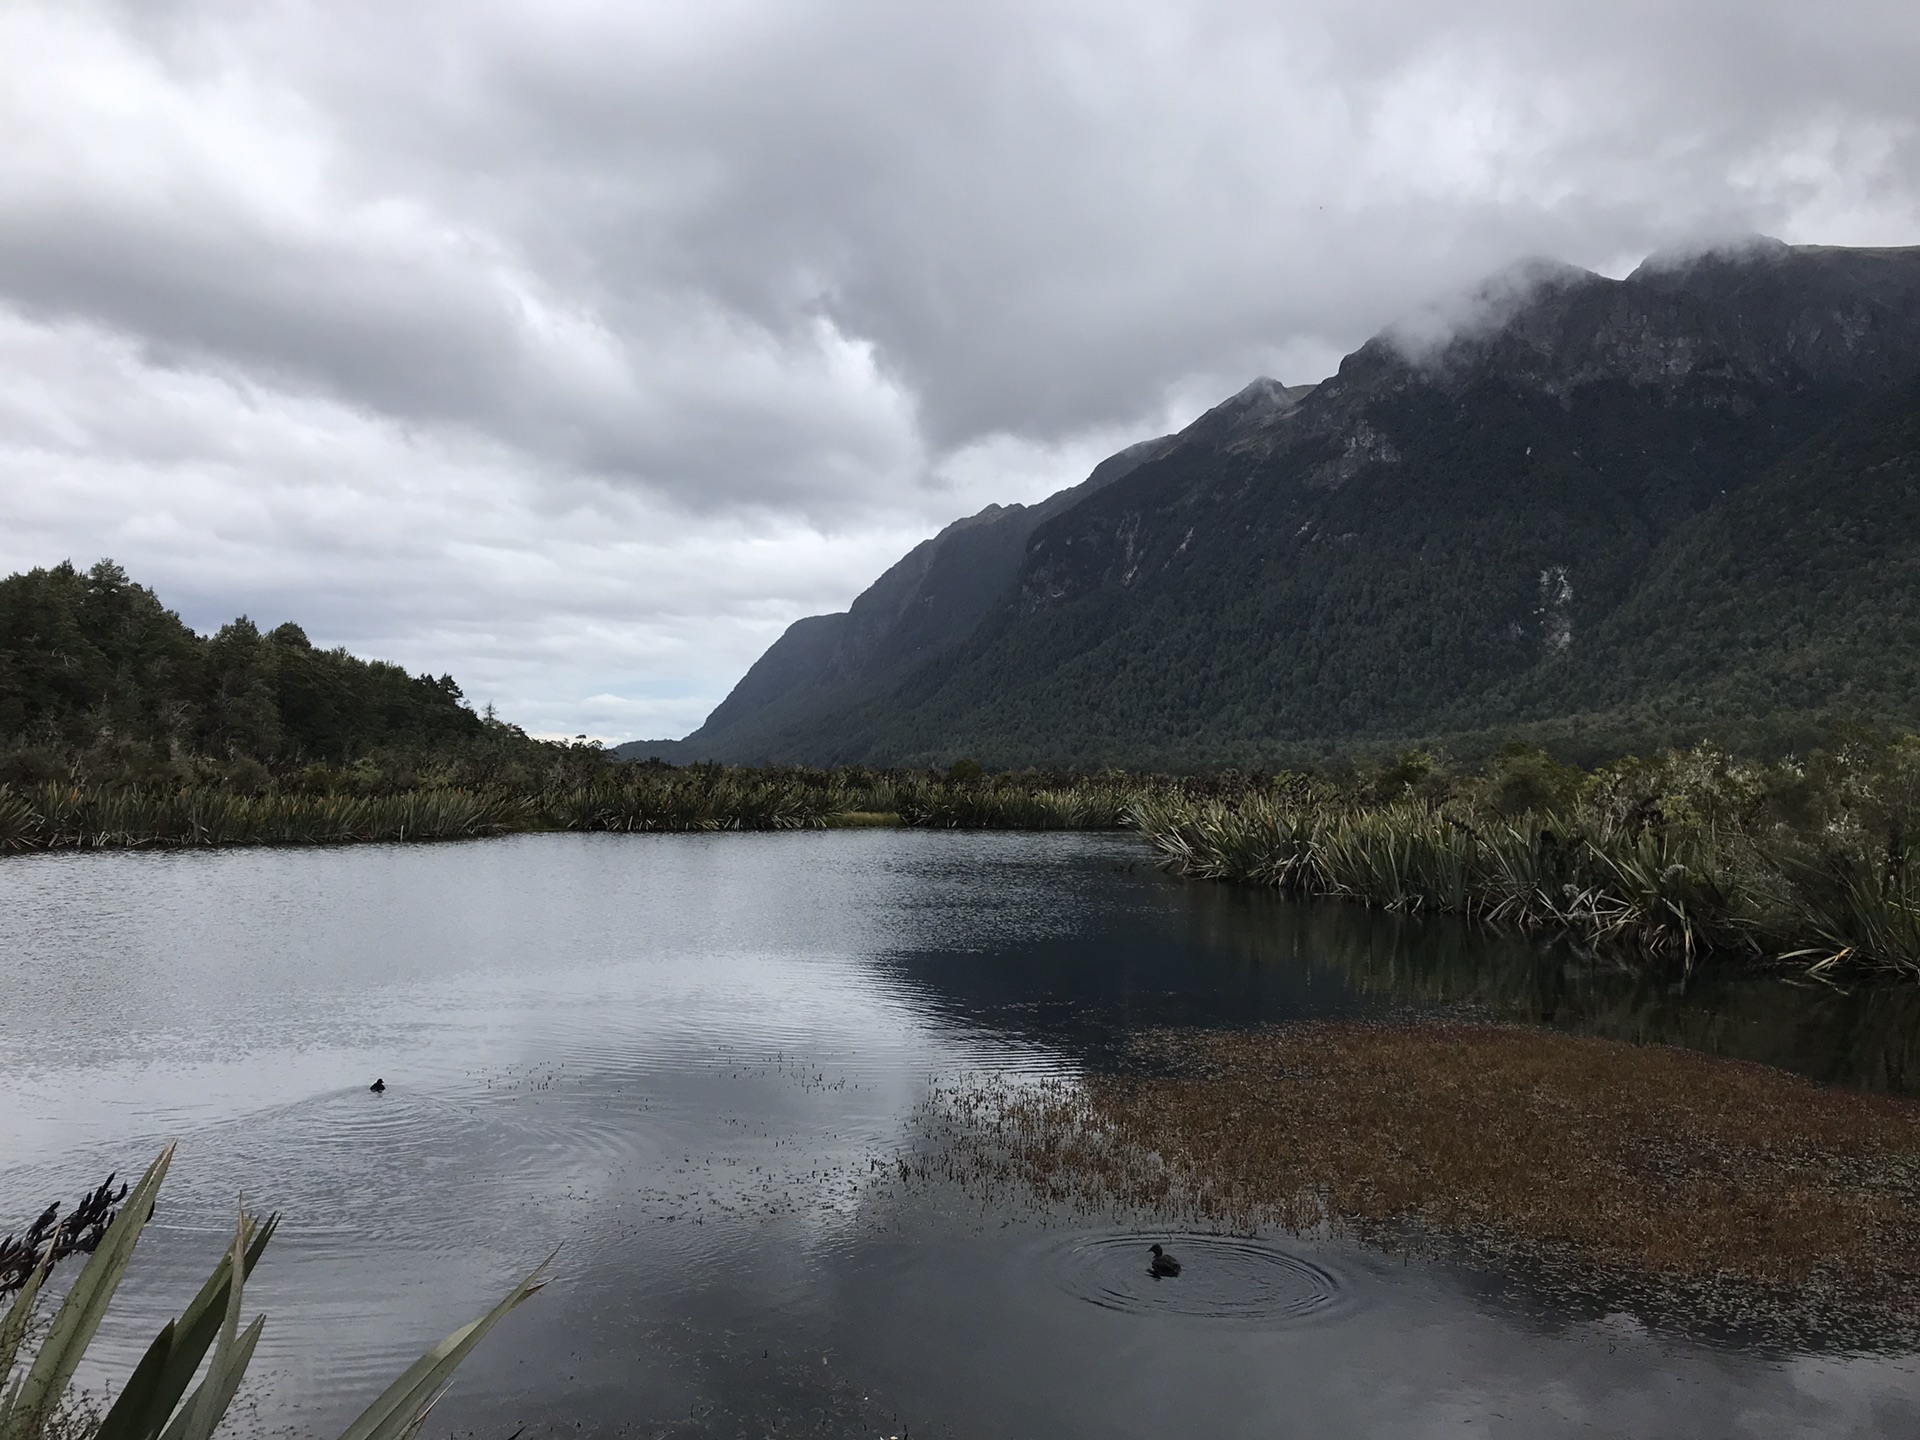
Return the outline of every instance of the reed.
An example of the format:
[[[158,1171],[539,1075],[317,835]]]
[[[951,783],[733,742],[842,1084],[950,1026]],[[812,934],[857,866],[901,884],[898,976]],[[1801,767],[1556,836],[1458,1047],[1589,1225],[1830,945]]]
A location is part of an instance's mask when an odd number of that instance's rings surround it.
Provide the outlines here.
[[[938,782],[902,780],[893,784],[895,808],[904,824],[940,829],[1091,830],[1126,828],[1132,808],[1149,782],[1096,779],[1072,783],[1045,780],[1035,783],[1020,777],[990,781]]]
[[[245,794],[207,787],[175,791],[99,790],[54,782],[19,794],[0,788],[0,850],[133,848],[262,844],[316,844],[462,838],[519,828],[520,810],[509,797],[480,795],[458,790],[424,790],[369,797],[291,793]]]
[[[213,784],[157,789],[60,781],[0,790],[0,853],[28,850],[320,844],[447,839],[541,830],[627,833],[802,830],[852,822],[926,827],[1058,830],[1120,828],[1141,796],[1171,782],[1048,776],[1004,776],[957,780],[919,772],[808,769],[602,765],[584,773],[462,777],[431,775],[404,787],[361,794],[272,786],[256,793]]]
[[[808,785],[784,776],[697,769],[690,771],[615,775],[532,799],[546,828],[627,833],[820,828],[838,807],[836,794],[828,787]]]
[[[1389,910],[1458,914],[1528,930],[1551,929],[1589,944],[1690,962],[1706,950],[1806,960],[1817,968],[1878,968],[1920,977],[1920,864],[1907,837],[1920,831],[1906,755],[1853,765],[1809,788],[1803,774],[1738,767],[1717,752],[1678,752],[1657,765],[1636,761],[1590,778],[1546,808],[1507,813],[1487,799],[1497,787],[1462,783],[1440,793],[1379,800],[1363,789],[1291,784],[1225,798],[1199,798],[1165,790],[1137,799],[1128,816],[1172,869],[1188,876],[1350,899]]]

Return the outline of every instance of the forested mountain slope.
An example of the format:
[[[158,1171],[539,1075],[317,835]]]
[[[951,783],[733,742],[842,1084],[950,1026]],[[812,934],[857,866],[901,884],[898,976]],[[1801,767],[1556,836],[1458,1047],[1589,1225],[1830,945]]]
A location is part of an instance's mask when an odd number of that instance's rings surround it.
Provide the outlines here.
[[[950,525],[908,553],[856,599],[847,612],[806,617],[792,624],[752,667],[700,728],[684,741],[635,741],[616,748],[622,758],[703,759],[727,750],[776,752],[796,743],[821,717],[865,700],[920,663],[966,640],[1017,576],[1027,542],[1038,525],[1164,450],[1173,437],[1140,442],[1101,462],[1086,480],[1036,505],[994,505]]]
[[[823,702],[775,727],[755,725],[749,703],[695,735],[702,747],[727,759],[922,760],[970,754],[991,764],[1250,764],[1308,747],[1581,721],[1590,738],[1617,723],[1651,730],[1751,719],[1753,706],[1920,719],[1920,688],[1902,656],[1914,592],[1902,475],[1912,475],[1911,376],[1920,371],[1920,250],[1853,250],[1760,242],[1717,255],[1650,262],[1621,282],[1562,266],[1526,266],[1489,284],[1473,317],[1435,340],[1388,334],[1369,342],[1300,402],[1224,407],[1035,524],[1014,569],[962,639],[882,673],[854,703]]]
[[[1663,739],[1710,732],[1794,735],[1803,718],[1920,726],[1920,378],[1885,391],[1785,458],[1754,484],[1735,490],[1675,529],[1656,550],[1634,592],[1557,664],[1537,667],[1489,703],[1524,721],[1571,714],[1609,715],[1615,728]]]

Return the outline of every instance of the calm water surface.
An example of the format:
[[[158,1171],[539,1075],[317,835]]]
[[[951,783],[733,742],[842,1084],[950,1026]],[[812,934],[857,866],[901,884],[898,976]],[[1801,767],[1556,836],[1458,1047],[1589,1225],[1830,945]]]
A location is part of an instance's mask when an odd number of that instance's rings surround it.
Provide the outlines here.
[[[980,1436],[1887,1435],[1920,1433],[1920,1371],[1907,1355],[1758,1353],[1549,1303],[1491,1278],[1283,1236],[1177,1238],[1188,1272],[1162,1285],[1145,1275],[1147,1236],[895,1183],[893,1162],[921,1143],[914,1116],[934,1083],[964,1075],[1049,1076],[1112,1063],[1135,1028],[1446,1008],[1707,1049],[1787,1065],[1825,1080],[1899,1090],[1914,1085],[1920,1017],[1908,992],[1805,991],[1739,976],[1650,981],[1485,933],[1169,880],[1131,838],[850,832],[692,837],[528,836],[458,845],[20,857],[0,868],[0,1229],[179,1138],[174,1172],[103,1344],[115,1374],[216,1259],[238,1195],[287,1217],[249,1293],[271,1315],[245,1412],[253,1430],[332,1433],[425,1345],[473,1314],[558,1244],[557,1280],[494,1333],[437,1414],[429,1434],[848,1435]]]

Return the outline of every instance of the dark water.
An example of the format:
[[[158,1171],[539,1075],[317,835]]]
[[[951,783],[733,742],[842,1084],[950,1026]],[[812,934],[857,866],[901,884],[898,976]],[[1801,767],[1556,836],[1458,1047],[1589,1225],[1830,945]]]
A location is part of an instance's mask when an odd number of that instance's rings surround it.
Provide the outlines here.
[[[779,836],[521,837],[457,846],[13,858],[0,864],[0,1211],[16,1221],[179,1138],[175,1171],[103,1343],[122,1363],[214,1263],[238,1197],[288,1216],[248,1294],[271,1315],[245,1412],[253,1430],[333,1433],[425,1345],[478,1311],[557,1244],[557,1280],[503,1325],[469,1364],[427,1434],[862,1435],[978,1436],[1897,1435],[1920,1430],[1920,1377],[1912,1356],[1754,1353],[1610,1315],[1562,1310],[1487,1277],[1289,1237],[1149,1236],[897,1183],[893,1161],[919,1143],[914,1118],[936,1078],[1062,1074],[1108,1063],[1138,1027],[1454,1008],[1764,1059],[1833,1081],[1903,1089],[1920,1077],[1912,993],[1803,990],[1741,976],[1649,980],[1485,933],[1169,880],[1130,838],[853,832]],[[1186,1262],[1178,1281],[1152,1280],[1143,1247],[1159,1237]]]

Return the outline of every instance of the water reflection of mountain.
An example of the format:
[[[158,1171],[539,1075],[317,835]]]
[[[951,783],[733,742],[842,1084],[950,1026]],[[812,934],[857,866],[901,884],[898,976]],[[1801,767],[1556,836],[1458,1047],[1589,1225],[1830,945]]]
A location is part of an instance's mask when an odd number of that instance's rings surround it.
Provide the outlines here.
[[[1084,876],[1062,903],[1072,909],[1071,924],[1046,937],[1018,937],[971,949],[905,948],[888,956],[887,967],[915,1004],[948,1024],[995,1033],[1017,1042],[1034,1043],[1097,1064],[1116,1057],[1134,1031],[1161,1026],[1219,1027],[1371,1013],[1381,1002],[1356,992],[1335,969],[1276,962],[1211,907],[1193,905],[1193,899],[1212,890],[1142,868],[1136,872],[1116,870],[1109,862],[1099,876]]]
[[[1101,879],[1075,887],[1076,923],[1058,935],[969,950],[913,949],[888,957],[895,978],[941,1020],[1059,1049],[1097,1065],[1119,1055],[1131,1031],[1158,1026],[1232,1026],[1415,1010],[1458,1011],[1640,1043],[1668,1044],[1781,1066],[1822,1081],[1896,1092],[1920,1089],[1920,987],[1891,985],[1833,988],[1781,972],[1722,964],[1650,972],[1586,955],[1572,948],[1446,918],[1398,915],[1332,901],[1301,901],[1241,887],[1184,882],[1106,867]]]
[[[1766,971],[1728,963],[1649,971],[1581,953],[1571,946],[1528,939],[1449,919],[1397,915],[1334,902],[1296,902],[1271,893],[1220,886],[1198,886],[1188,902],[1213,945],[1236,949],[1262,967],[1322,969],[1337,974],[1355,993],[1418,1007],[1473,1007],[1495,1018],[1646,1044],[1668,1044],[1787,1068],[1824,1082],[1897,1092],[1920,1088],[1920,987],[1892,984],[1836,988],[1801,978],[1791,968]]]

